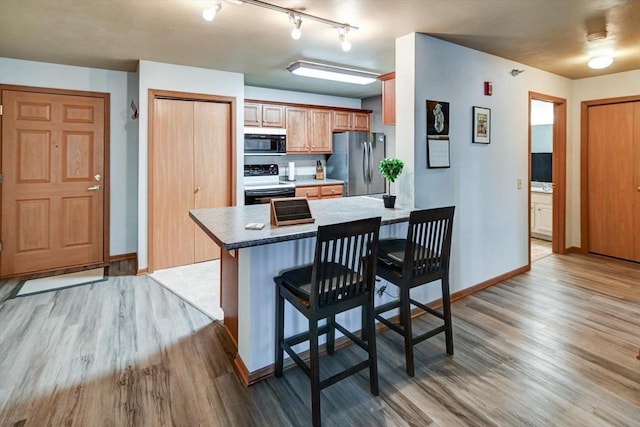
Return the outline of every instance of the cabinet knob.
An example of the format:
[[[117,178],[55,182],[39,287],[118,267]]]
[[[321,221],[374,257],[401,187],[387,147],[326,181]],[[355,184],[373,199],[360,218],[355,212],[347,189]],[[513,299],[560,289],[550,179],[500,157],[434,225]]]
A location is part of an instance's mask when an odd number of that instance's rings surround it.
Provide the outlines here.
[[[640,186],[638,186],[637,189],[638,192],[640,192]]]
[[[332,189],[331,192],[334,193],[335,193],[335,189]]]

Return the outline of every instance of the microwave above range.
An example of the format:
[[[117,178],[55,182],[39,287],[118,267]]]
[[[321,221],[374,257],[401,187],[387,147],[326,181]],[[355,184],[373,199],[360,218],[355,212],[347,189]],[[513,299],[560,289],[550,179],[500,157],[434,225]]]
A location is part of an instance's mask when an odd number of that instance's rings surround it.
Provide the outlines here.
[[[274,128],[255,128],[245,127],[244,132],[244,152],[245,156],[270,155],[286,155],[286,129]]]

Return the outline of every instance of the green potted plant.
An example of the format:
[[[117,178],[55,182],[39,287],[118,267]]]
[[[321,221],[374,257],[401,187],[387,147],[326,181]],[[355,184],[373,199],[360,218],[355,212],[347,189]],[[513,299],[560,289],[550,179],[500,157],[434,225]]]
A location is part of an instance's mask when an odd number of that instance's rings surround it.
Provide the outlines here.
[[[402,171],[404,166],[404,162],[402,160],[394,158],[383,158],[379,163],[379,170],[382,176],[390,183],[393,183],[398,177]],[[383,198],[384,204],[386,208],[392,208],[395,206],[395,202],[396,196],[391,194],[390,189],[390,184],[389,185],[388,190],[388,194],[384,195]]]

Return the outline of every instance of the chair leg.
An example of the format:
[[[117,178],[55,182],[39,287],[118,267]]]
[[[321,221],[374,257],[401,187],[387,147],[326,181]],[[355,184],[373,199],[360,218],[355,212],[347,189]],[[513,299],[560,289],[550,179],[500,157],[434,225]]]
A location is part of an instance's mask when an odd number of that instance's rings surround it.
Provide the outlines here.
[[[410,291],[409,287],[401,287],[401,299],[400,312],[401,322],[403,326],[405,346],[406,368],[407,374],[412,377],[414,376],[413,340],[411,320],[410,295]]]
[[[368,328],[369,323],[368,321],[367,312],[364,307],[362,307],[361,314],[361,320],[362,324],[361,331],[361,338],[364,342],[368,340],[369,333]]]
[[[442,290],[443,310],[445,326],[445,330],[446,350],[449,355],[454,355],[453,343],[452,322],[450,293],[448,276],[442,277]]]
[[[378,378],[377,359],[376,333],[375,326],[375,315],[373,309],[373,301],[371,304],[362,308],[364,313],[366,313],[366,321],[362,325],[362,329],[367,329],[368,350],[369,360],[370,382],[371,393],[375,396],[378,396],[379,392]]]
[[[327,333],[327,353],[330,355],[334,354],[335,348],[335,315],[330,315],[332,316],[327,317],[327,324],[328,328]]]
[[[275,366],[274,375],[277,377],[281,377],[283,373],[283,353],[284,351],[281,345],[284,339],[284,299],[280,293],[279,286],[276,286],[276,326],[275,353],[276,351],[275,360]]]
[[[312,419],[314,427],[321,425],[320,398],[320,382],[319,359],[318,336],[318,323],[316,319],[309,319],[309,334],[310,368],[311,395],[312,407]]]

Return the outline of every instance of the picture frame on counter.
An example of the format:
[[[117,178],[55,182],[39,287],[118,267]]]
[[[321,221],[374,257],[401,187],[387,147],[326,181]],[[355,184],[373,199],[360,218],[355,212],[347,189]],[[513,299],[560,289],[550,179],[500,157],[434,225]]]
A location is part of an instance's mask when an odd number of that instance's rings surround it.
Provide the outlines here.
[[[490,144],[491,128],[491,109],[483,107],[473,106],[472,109],[472,142],[480,144]]]

